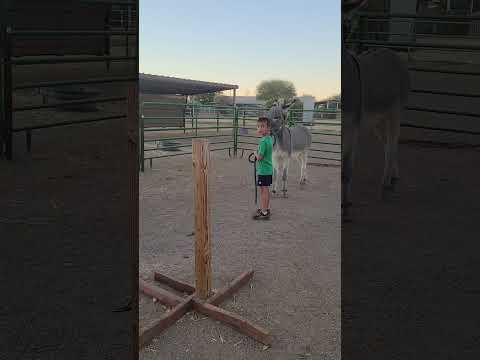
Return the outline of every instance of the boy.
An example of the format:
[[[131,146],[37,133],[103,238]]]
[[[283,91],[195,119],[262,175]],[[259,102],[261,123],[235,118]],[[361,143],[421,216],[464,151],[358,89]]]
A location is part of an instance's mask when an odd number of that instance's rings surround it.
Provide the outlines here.
[[[269,199],[270,195],[269,188],[272,183],[273,168],[272,165],[272,154],[273,148],[272,139],[270,135],[270,128],[269,119],[266,117],[260,117],[257,122],[257,134],[263,137],[260,140],[256,154],[256,170],[258,175],[257,184],[260,188],[260,202],[261,208],[257,210],[257,211],[253,217],[254,220],[266,219],[270,219]]]

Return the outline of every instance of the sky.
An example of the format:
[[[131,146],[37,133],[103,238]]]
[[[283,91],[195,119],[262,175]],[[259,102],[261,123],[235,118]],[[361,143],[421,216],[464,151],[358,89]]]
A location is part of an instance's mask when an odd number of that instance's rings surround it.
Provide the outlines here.
[[[295,85],[298,96],[312,95],[319,100],[340,93],[340,2],[336,0],[303,0],[297,1],[273,0],[239,0],[235,1],[217,0],[191,0],[173,1],[141,0],[140,5],[140,72],[238,85],[237,95],[255,95],[257,86],[262,80],[278,79],[291,81]]]

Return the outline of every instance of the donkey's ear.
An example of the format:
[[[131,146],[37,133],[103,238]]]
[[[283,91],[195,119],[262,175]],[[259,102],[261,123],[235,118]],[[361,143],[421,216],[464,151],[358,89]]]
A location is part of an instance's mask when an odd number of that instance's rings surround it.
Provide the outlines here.
[[[293,105],[296,101],[297,100],[295,97],[294,99],[289,102],[289,103],[284,105],[283,107],[284,109],[288,108]]]
[[[368,0],[342,0],[342,6],[341,4],[342,11],[346,14],[348,14],[361,8],[368,4]]]

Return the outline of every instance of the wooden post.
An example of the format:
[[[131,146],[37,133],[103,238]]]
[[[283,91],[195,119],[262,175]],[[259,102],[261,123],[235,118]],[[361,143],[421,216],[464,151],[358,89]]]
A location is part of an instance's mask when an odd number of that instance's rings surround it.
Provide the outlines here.
[[[192,139],[192,146],[193,167],[194,177],[194,211],[195,233],[195,282],[197,294],[202,300],[206,300],[211,294],[211,252],[209,220],[208,175],[209,149],[208,140],[204,139]]]

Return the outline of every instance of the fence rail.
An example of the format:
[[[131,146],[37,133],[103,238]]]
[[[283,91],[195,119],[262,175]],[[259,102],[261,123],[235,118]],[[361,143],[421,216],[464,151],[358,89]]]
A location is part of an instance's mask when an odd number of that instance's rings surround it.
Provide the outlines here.
[[[256,123],[258,117],[266,114],[268,109],[237,106],[223,106],[174,103],[142,102],[140,111],[141,115],[140,124],[140,169],[143,173],[146,160],[152,168],[154,159],[191,154],[191,140],[197,138],[210,138],[211,151],[228,151],[230,156],[244,155],[246,151],[255,151],[257,146]],[[313,139],[309,164],[316,163],[320,160],[335,163],[340,162],[340,140],[341,132],[340,111],[328,110],[289,110],[287,121],[291,124],[302,124],[310,128]]]

